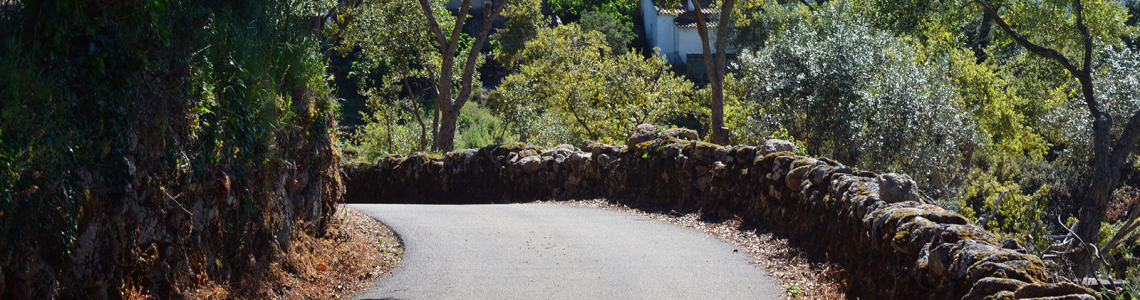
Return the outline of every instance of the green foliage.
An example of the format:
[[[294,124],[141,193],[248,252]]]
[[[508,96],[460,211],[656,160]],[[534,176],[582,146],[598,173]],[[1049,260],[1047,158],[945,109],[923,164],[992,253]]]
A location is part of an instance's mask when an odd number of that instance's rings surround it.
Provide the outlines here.
[[[992,60],[976,63],[973,55],[965,49],[953,51],[947,55],[950,65],[945,75],[957,89],[956,98],[959,105],[968,110],[977,123],[979,132],[990,139],[979,147],[982,153],[978,154],[1005,160],[1016,159],[1023,156],[1027,159],[1040,159],[1050,145],[1033,127],[1042,114],[1058,104],[1058,93],[1048,98],[1030,98],[1020,92],[1024,84],[1006,68]]]
[[[413,0],[378,1],[363,1],[355,6],[343,8],[337,19],[336,25],[330,27],[325,34],[341,39],[334,47],[342,56],[357,51],[351,76],[357,78],[363,94],[371,94],[382,97],[388,97],[401,92],[405,94],[421,93],[427,88],[421,88],[410,91],[406,90],[405,80],[427,80],[433,82],[446,79],[440,79],[441,50],[429,28],[428,23],[419,3]],[[434,16],[441,25],[445,36],[451,35],[449,24],[454,24],[456,18],[444,8],[445,1],[430,1]],[[459,48],[465,50],[474,40],[463,33]],[[466,55],[456,55],[455,66],[463,66],[466,62]],[[457,71],[451,80],[457,83],[460,78]],[[478,67],[484,60],[480,57]]]
[[[420,118],[428,118],[426,111],[416,109],[412,99],[404,98],[391,99],[389,103],[379,104],[372,107],[370,115],[364,115],[365,125],[348,135],[348,143],[360,151],[359,160],[374,161],[390,154],[404,154],[426,150],[421,145],[421,138],[429,137],[432,133],[426,128],[418,124]]]
[[[692,84],[672,74],[665,62],[658,56],[646,58],[632,52],[621,55],[612,55],[601,33],[594,31],[584,32],[575,23],[551,28],[541,28],[536,38],[528,42],[519,56],[522,62],[518,73],[506,77],[492,96],[489,104],[505,122],[518,126],[521,138],[542,137],[537,142],[554,144],[574,143],[586,138],[608,143],[621,143],[632,127],[644,123],[661,123],[669,114],[695,110],[695,104],[689,100]]]
[[[744,114],[732,114],[738,141],[758,141],[767,138],[782,127],[792,136],[804,142],[808,153],[835,158],[839,161],[866,169],[904,171],[929,187],[958,170],[964,154],[960,149],[976,143],[978,138],[970,119],[952,100],[954,89],[935,72],[941,65],[936,61],[919,62],[918,50],[908,42],[871,28],[843,5],[822,5],[816,12],[788,27],[786,32],[774,36],[769,46],[758,51],[742,51],[739,65],[742,78],[726,88],[729,93],[740,93]]]
[[[459,127],[456,140],[456,145],[457,149],[466,149],[479,148],[493,144],[503,144],[512,143],[517,141],[517,136],[512,133],[509,127],[493,114],[491,110],[484,105],[478,102],[467,104],[460,113],[458,124]]]
[[[968,184],[963,187],[959,199],[959,212],[971,220],[975,221],[984,215],[989,216],[987,224],[980,224],[1003,239],[1013,239],[1037,255],[1053,242],[1045,236],[1052,232],[1046,222],[1051,222],[1046,215],[1049,190],[1048,185],[1043,185],[1034,191],[1026,191],[1016,183],[1000,181],[997,177],[977,169],[971,172]],[[980,204],[975,207],[977,211],[968,206],[966,202],[975,202]]]
[[[786,292],[790,295],[791,299],[796,297],[801,293],[803,292],[803,288],[798,284],[797,283],[793,283],[786,288]]]
[[[900,1],[882,0],[853,0],[852,5],[853,9],[866,16],[871,26],[875,28],[889,30],[896,33],[914,37],[932,49],[955,49],[966,45],[969,41],[963,29],[972,29],[967,26],[977,27],[975,18],[979,19],[980,9],[972,5],[969,0],[904,0]]]
[[[569,16],[584,16],[584,12],[595,12],[607,15],[623,24],[632,22],[631,14],[638,8],[638,0],[549,0],[549,4],[553,13],[558,15]]]
[[[604,35],[607,44],[614,54],[620,55],[625,54],[628,50],[627,46],[635,37],[630,23],[621,23],[616,19],[609,15],[596,12],[588,11],[582,13],[582,18],[578,21],[583,32],[598,31]]]
[[[238,3],[211,1],[188,3],[169,1],[114,3],[103,1],[23,1],[10,13],[0,13],[0,120],[0,231],[0,266],[7,272],[19,267],[27,256],[47,257],[54,267],[66,267],[77,236],[96,218],[134,218],[139,202],[176,211],[216,197],[204,188],[223,174],[230,179],[236,204],[219,210],[217,238],[225,242],[218,251],[229,266],[243,266],[254,244],[267,240],[266,178],[297,158],[296,150],[285,145],[309,145],[329,135],[333,125],[326,120],[335,110],[334,103],[324,100],[330,91],[325,82],[318,41],[300,21],[298,7],[316,7],[282,1]],[[129,274],[108,270],[115,279]],[[121,262],[128,269],[135,261]]]
[[[522,51],[527,41],[535,37],[539,29],[545,24],[550,22],[548,17],[543,15],[541,7],[541,0],[518,0],[506,5],[501,15],[507,20],[504,28],[498,30],[490,36],[494,43],[498,43],[498,47],[492,50],[495,54],[495,59],[503,66],[513,67],[517,60],[516,56]]]
[[[1010,24],[1017,27],[1018,31],[1039,45],[1055,49],[1069,57],[1074,58],[1083,56],[1083,44],[1080,31],[1076,29],[1076,18],[1071,9],[1072,2],[1063,0],[1032,1],[1028,0],[1005,0],[997,3],[1004,9],[998,10]],[[1135,36],[1136,28],[1124,26],[1128,11],[1118,0],[1083,0],[1084,22],[1089,29],[1094,45],[1120,45],[1122,36]],[[1001,34],[995,36],[996,46],[1002,46],[1015,44],[1007,35]],[[1046,62],[1046,58],[1035,58]],[[1050,69],[1061,69],[1051,65]]]
[[[728,43],[740,49],[756,51],[763,48],[772,35],[788,31],[789,25],[809,17],[810,9],[796,2],[790,2],[782,5],[780,1],[766,0],[744,0],[737,2],[737,6],[733,11],[732,27],[729,28]],[[719,17],[718,14],[711,17]]]
[[[1140,82],[1135,75],[1140,68],[1140,52],[1123,47],[1108,46],[1100,50],[1099,71],[1094,78],[1094,84],[1097,89],[1097,98],[1103,112],[1112,117],[1113,123],[1110,132],[1113,136],[1120,136],[1129,117],[1140,111]],[[1058,153],[1060,159],[1075,161],[1087,161],[1092,159],[1093,132],[1092,121],[1088,116],[1088,112],[1084,103],[1074,99],[1070,102],[1066,102],[1044,115],[1041,129],[1054,143],[1064,146]]]
[[[1059,134],[1063,128],[1081,128],[1072,124],[1085,122],[1074,119],[1073,105],[1064,105],[1075,96],[1078,88],[1064,70],[1056,67],[1053,61],[1026,53],[986,17],[980,7],[964,0],[922,1],[892,1],[867,0],[855,2],[856,10],[868,15],[875,25],[898,33],[916,37],[924,45],[926,56],[944,57],[951,63],[944,73],[958,91],[957,99],[978,121],[979,130],[990,139],[979,148],[980,154],[998,160],[1008,160],[1023,156],[1031,160],[1038,159],[1055,143],[1078,146],[1066,140],[1074,137],[1091,140],[1091,134]],[[1079,57],[1082,53],[1079,33],[1075,28],[1075,19],[1069,8],[1071,1],[1029,1],[1013,0],[992,2],[1006,21],[1037,44],[1056,49],[1071,58]],[[1124,25],[1128,11],[1115,0],[1083,1],[1086,22],[1096,45],[1119,45],[1120,37],[1135,34],[1137,29]]]
[[[92,15],[80,8],[84,3],[76,1],[26,3],[16,11],[7,13],[1,26],[3,37],[0,78],[4,98],[0,102],[0,160],[5,164],[0,179],[0,245],[1,265],[6,268],[18,266],[25,251],[37,245],[55,257],[70,253],[81,222],[80,206],[90,199],[73,166],[102,166],[91,172],[109,186],[121,187],[130,181],[121,155],[128,141],[127,131],[137,124],[131,117],[135,102],[140,100],[141,93],[133,86],[138,84],[137,72],[154,64],[152,57],[134,54],[156,50],[155,42],[164,42],[168,36],[156,21],[162,2],[126,7],[114,7]],[[46,12],[43,17],[36,18],[32,12]]]

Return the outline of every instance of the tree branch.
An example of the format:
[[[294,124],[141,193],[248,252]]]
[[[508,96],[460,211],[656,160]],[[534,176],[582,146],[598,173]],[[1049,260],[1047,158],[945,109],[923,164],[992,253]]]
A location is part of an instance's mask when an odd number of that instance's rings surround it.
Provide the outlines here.
[[[429,0],[419,0],[419,3],[428,21],[428,26],[431,31],[436,38],[439,47],[441,48],[445,47],[448,43],[445,36],[444,36],[436,19],[430,5]],[[465,4],[471,0],[464,0]]]
[[[591,139],[596,140],[598,139],[597,135],[590,128],[578,115],[578,113],[574,106],[570,100],[571,95],[567,93],[567,96],[563,100],[567,105],[567,107],[575,118],[578,123],[583,126],[583,127],[587,132]]]
[[[725,41],[727,38],[729,25],[728,24],[731,18],[731,13],[735,4],[735,0],[723,0],[722,4],[720,8],[721,12],[721,17],[718,25],[717,32],[716,48],[719,55],[716,59],[716,66],[715,66],[718,85],[723,85],[724,73],[726,54],[726,49]]]
[[[484,21],[474,43],[468,51],[467,59],[462,73],[460,91],[458,97],[455,101],[457,107],[462,107],[470,96],[472,89],[472,84],[475,66],[477,62],[481,49],[487,38],[492,25],[499,15],[508,0],[496,0],[498,1],[490,12],[485,15]],[[490,3],[485,1],[485,7],[489,7]]]
[[[1073,0],[1074,9],[1076,16],[1077,26],[1081,33],[1084,40],[1083,47],[1084,45],[1083,69],[1083,73],[1091,75],[1092,45],[1092,41],[1089,30],[1083,21],[1083,6],[1080,0]]]
[[[1102,113],[1096,100],[1092,95],[1091,68],[1091,56],[1092,46],[1087,27],[1083,24],[1083,14],[1080,0],[1073,0],[1075,13],[1077,14],[1077,25],[1084,37],[1085,54],[1083,69],[1071,63],[1069,59],[1058,51],[1050,48],[1039,46],[1029,41],[1027,37],[1017,32],[1002,18],[998,15],[993,7],[985,0],[971,0],[975,3],[980,4],[993,19],[1011,38],[1030,52],[1040,56],[1052,59],[1058,62],[1075,77],[1081,82],[1086,103],[1094,120],[1099,119]]]
[[[413,106],[415,111],[415,115],[420,126],[420,134],[419,151],[426,151],[426,137],[427,129],[422,117],[422,111],[420,101],[422,101],[423,91],[422,93],[422,89],[418,97],[413,99]],[[409,95],[413,95],[413,91],[408,81],[406,73],[404,73],[403,83],[405,87],[408,91]]]
[[[709,77],[710,84],[716,84],[714,78],[716,73],[713,61],[710,55],[711,52],[709,44],[708,29],[701,10],[698,0],[690,0],[690,3],[693,5],[698,29],[698,33],[701,39],[702,45],[702,52],[705,62],[707,76]]]
[[[462,28],[465,23],[470,6],[470,0],[463,0],[455,22],[454,27],[451,33],[451,40],[449,41],[448,48],[442,53],[449,54],[454,54],[457,49],[459,38],[462,32]]]

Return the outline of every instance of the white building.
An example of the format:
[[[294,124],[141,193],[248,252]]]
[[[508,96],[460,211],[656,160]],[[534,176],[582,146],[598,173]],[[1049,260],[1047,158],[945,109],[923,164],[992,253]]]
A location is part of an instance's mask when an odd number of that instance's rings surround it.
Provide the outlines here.
[[[485,0],[471,0],[470,3],[469,11],[476,11],[476,10],[480,11],[484,8],[485,4]],[[458,11],[462,3],[462,0],[449,0],[445,7],[450,10]]]
[[[645,34],[649,46],[659,48],[661,55],[665,56],[669,64],[688,64],[690,56],[700,59],[703,64],[703,51],[697,27],[694,9],[690,1],[684,0],[685,6],[681,8],[664,8],[660,6],[653,0],[639,0],[644,19]],[[710,50],[715,55],[716,28],[717,24],[713,22],[708,22],[710,15],[720,13],[718,9],[708,8],[712,2],[707,0],[697,0],[704,7],[701,11],[708,25]],[[734,47],[728,46],[725,51],[730,54],[735,52]]]

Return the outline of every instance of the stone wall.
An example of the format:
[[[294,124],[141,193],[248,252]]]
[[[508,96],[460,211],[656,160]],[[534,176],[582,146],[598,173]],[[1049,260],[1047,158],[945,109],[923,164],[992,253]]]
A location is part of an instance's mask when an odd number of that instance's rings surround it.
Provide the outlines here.
[[[587,141],[577,148],[564,144],[548,150],[523,144],[501,145],[456,151],[440,156],[419,154],[408,157],[391,156],[374,163],[357,163],[345,166],[347,203],[416,203],[451,204],[523,202],[536,200],[603,197],[643,200],[661,206],[741,217],[744,221],[789,231],[845,266],[850,275],[847,286],[850,295],[870,299],[1018,299],[1059,296],[1051,299],[1099,299],[1091,290],[1065,283],[1055,283],[1040,259],[974,225],[961,216],[923,202],[913,181],[904,175],[876,173],[852,169],[829,159],[797,156],[789,143],[771,139],[763,147],[740,146],[728,148],[706,143],[665,137],[625,146],[610,146]]]

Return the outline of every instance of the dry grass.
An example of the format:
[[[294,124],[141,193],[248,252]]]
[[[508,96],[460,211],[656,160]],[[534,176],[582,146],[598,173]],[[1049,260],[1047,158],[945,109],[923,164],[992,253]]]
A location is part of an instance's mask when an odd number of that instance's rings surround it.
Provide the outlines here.
[[[743,222],[739,219],[732,219],[713,221],[703,220],[699,213],[672,213],[648,212],[600,199],[592,200],[547,201],[540,202],[592,207],[620,211],[655,219],[694,229],[730,242],[747,251],[753,256],[753,264],[768,271],[789,299],[845,299],[843,269],[839,266],[815,255],[811,255],[803,249],[790,245],[787,237],[775,233],[742,226]]]
[[[293,241],[288,252],[283,254],[279,262],[272,263],[261,272],[253,274],[235,282],[215,282],[206,278],[182,288],[183,296],[193,299],[339,299],[350,298],[356,293],[369,287],[374,280],[389,271],[399,260],[403,250],[402,245],[394,233],[387,227],[357,210],[341,207],[325,236],[317,239],[303,234]],[[198,277],[191,280],[198,281]]]

